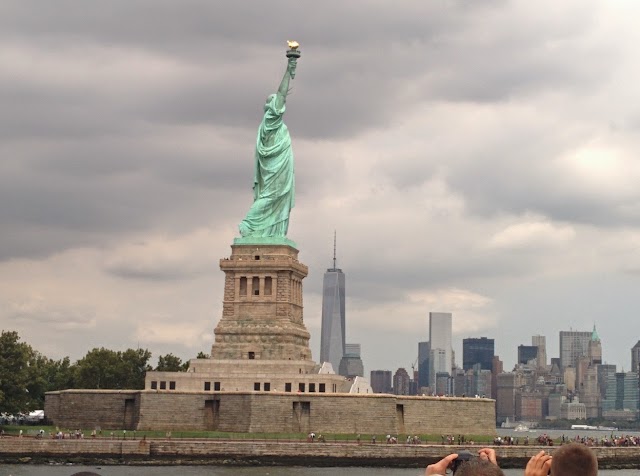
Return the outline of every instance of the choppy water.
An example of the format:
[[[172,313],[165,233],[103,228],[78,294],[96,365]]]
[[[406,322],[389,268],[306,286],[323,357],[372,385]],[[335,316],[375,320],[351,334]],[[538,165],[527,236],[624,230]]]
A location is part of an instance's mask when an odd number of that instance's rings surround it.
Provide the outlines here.
[[[295,467],[252,467],[248,468],[207,466],[166,466],[162,467],[152,466],[145,467],[113,466],[98,467],[84,466],[52,466],[30,465],[6,465],[0,467],[0,476],[69,476],[81,471],[91,471],[103,476],[234,476],[382,476],[424,476],[424,470],[418,469],[370,468],[317,468]],[[599,471],[599,476],[636,476],[640,475],[640,469],[633,470],[603,470]],[[507,476],[523,476],[523,469],[509,469],[504,471]]]
[[[521,439],[528,435],[530,440],[535,438],[539,435],[546,434],[555,439],[563,437],[563,435],[571,440],[577,436],[582,437],[593,437],[597,439],[608,437],[612,434],[615,435],[621,435],[640,436],[640,432],[636,431],[620,430],[611,431],[599,430],[571,430],[549,429],[534,429],[523,432],[517,432],[512,429],[497,428],[497,433],[501,436],[509,436],[518,437]]]

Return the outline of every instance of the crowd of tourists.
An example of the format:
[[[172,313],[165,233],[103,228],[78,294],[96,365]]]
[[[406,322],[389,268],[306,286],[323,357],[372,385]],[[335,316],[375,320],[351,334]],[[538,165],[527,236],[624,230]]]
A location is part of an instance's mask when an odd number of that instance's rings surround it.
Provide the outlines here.
[[[441,442],[443,445],[446,444],[452,445],[457,443],[459,445],[465,444],[467,441],[465,435],[459,434],[458,433],[457,439],[455,435],[443,435],[445,434],[441,435]],[[474,442],[470,442],[471,445]]]
[[[621,447],[636,446],[640,446],[640,436],[628,435],[614,435],[597,437],[589,436],[575,436],[573,439],[563,435],[555,440],[548,434],[544,433],[537,436],[534,440],[536,445],[541,446],[553,446],[557,444],[564,444],[570,442],[578,442],[588,446]],[[505,437],[496,436],[493,440],[493,445],[497,446],[506,445],[529,445],[530,441],[528,435],[521,439],[519,437],[503,436]]]
[[[597,438],[589,436],[577,436],[571,441],[579,442],[588,446],[620,447],[640,446],[640,437],[631,435],[622,435],[618,436],[612,434],[608,437],[603,437]],[[563,436],[562,441],[563,443],[570,440]]]

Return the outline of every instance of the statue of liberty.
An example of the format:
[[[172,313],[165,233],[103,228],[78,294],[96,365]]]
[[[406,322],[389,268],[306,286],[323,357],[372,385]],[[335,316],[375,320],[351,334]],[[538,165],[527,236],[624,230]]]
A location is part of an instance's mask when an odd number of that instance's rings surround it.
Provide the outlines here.
[[[288,61],[287,68],[276,94],[272,94],[267,98],[264,108],[264,114],[257,133],[255,156],[255,168],[253,188],[254,194],[254,201],[246,216],[239,226],[241,241],[246,242],[246,238],[283,238],[287,235],[290,211],[294,206],[295,197],[294,162],[290,135],[282,117],[285,111],[286,98],[289,92],[289,83],[295,76],[297,60],[300,56],[297,42],[288,42],[290,48],[287,53]]]

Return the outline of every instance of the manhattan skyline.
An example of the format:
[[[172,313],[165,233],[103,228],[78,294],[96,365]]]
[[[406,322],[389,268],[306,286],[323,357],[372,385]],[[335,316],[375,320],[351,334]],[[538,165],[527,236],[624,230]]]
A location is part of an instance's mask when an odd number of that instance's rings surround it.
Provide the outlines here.
[[[515,365],[517,345],[530,345],[532,335],[546,335],[546,358],[557,357],[559,331],[599,329],[604,361],[628,370],[631,349],[640,338],[640,231],[637,86],[640,75],[635,47],[640,37],[635,20],[640,8],[635,2],[401,2],[387,5],[379,2],[306,4],[277,1],[246,6],[222,1],[59,2],[48,4],[6,0],[0,18],[1,83],[0,144],[0,329],[16,330],[25,341],[50,358],[81,358],[90,348],[148,348],[156,356],[172,352],[185,360],[210,349],[222,310],[223,275],[217,261],[226,257],[251,197],[255,136],[265,99],[282,75],[287,39],[299,41],[302,55],[285,117],[292,136],[296,165],[296,205],[291,214],[289,232],[310,272],[304,286],[304,316],[314,360],[319,361],[323,277],[334,229],[340,234],[340,267],[349,274],[346,333],[350,342],[360,342],[365,370],[408,368],[417,358],[417,343],[428,340],[428,312],[443,311],[453,314],[452,343],[460,366],[464,337],[492,337],[506,371]]]

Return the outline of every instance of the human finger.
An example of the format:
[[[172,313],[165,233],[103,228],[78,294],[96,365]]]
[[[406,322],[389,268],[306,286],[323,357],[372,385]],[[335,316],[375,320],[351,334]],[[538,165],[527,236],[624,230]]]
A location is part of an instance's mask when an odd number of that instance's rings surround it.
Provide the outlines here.
[[[454,453],[445,457],[436,463],[428,466],[425,471],[425,475],[427,476],[439,474],[445,474],[447,468],[449,467],[450,463],[458,457],[458,453]]]
[[[495,450],[492,448],[483,448],[479,450],[479,455],[481,459],[487,460],[491,462],[492,463],[497,465],[497,459]]]
[[[537,454],[532,457],[527,464],[525,470],[525,476],[546,476],[550,467],[551,456],[547,454],[542,450]]]

